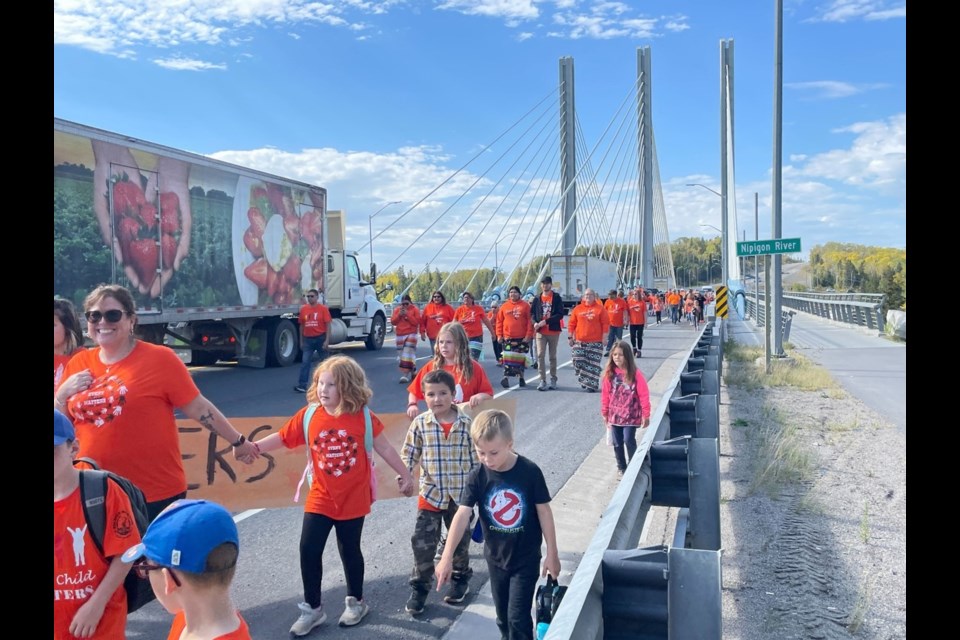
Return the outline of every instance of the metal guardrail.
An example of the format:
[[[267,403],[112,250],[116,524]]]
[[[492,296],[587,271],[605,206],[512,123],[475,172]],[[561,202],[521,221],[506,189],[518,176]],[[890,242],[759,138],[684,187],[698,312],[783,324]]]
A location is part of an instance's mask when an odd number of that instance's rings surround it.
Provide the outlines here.
[[[885,315],[883,310],[885,294],[843,293],[784,293],[782,297],[782,306],[839,322],[868,328],[883,332],[885,323]],[[746,294],[745,299],[748,317],[753,318],[758,326],[765,326],[765,299],[761,291],[759,305],[755,294]]]
[[[685,362],[674,375],[650,419],[653,427],[647,431],[601,518],[600,524],[580,561],[561,604],[546,633],[545,640],[598,640],[605,637],[638,637],[637,630],[644,629],[643,638],[721,640],[722,606],[720,571],[719,474],[719,388],[722,369],[722,344],[712,322],[707,323]],[[643,549],[636,548],[651,506],[681,506],[671,545]]]

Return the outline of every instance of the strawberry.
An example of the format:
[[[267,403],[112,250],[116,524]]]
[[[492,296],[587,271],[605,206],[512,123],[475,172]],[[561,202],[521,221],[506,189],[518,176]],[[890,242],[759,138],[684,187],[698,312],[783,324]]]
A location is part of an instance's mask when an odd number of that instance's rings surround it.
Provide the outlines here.
[[[147,230],[152,232],[157,227],[157,222],[156,207],[151,203],[144,203],[139,210],[139,217]]]
[[[274,213],[283,213],[285,209],[283,201],[284,192],[283,187],[272,183],[266,183],[267,196]]]
[[[138,185],[133,182],[126,180],[122,180],[114,184],[113,195],[114,216],[118,218],[124,215],[135,215],[139,212],[139,208],[146,202],[144,194]]]
[[[123,216],[117,225],[117,236],[120,243],[122,256],[124,257],[124,261],[128,261],[130,243],[138,237],[140,230],[140,224],[138,220],[132,217]]]
[[[249,207],[247,214],[248,218],[251,224],[250,229],[256,237],[261,238],[266,226],[266,221],[265,217],[259,208],[255,207]]]
[[[165,233],[175,233],[180,231],[180,210],[179,199],[176,193],[172,192],[160,193],[161,231]]]
[[[172,269],[173,267],[177,251],[177,240],[171,235],[167,233],[163,233],[161,239],[161,251],[162,265],[164,269]]]
[[[300,237],[300,219],[295,214],[283,215],[283,226],[287,236],[291,243],[295,246],[299,243]]]
[[[244,275],[260,289],[267,288],[268,274],[273,271],[265,259],[260,258],[245,268]]]
[[[293,285],[299,284],[301,277],[301,259],[295,254],[290,256],[290,257],[282,268],[282,272],[284,279]]]
[[[266,280],[267,295],[272,298],[277,293],[279,282],[283,280],[277,271],[268,266],[268,270]]]
[[[273,299],[276,304],[289,304],[292,299],[292,289],[289,282],[281,276],[278,280],[277,289],[273,296]]]
[[[254,234],[252,228],[248,228],[244,233],[243,239],[246,247],[255,258],[259,258],[263,257],[263,250],[262,239],[258,236]]]
[[[142,285],[147,288],[151,286],[156,276],[156,271],[158,264],[158,252],[156,242],[151,239],[138,239],[131,242],[129,247],[130,253],[130,262],[140,278]]]
[[[322,226],[322,219],[320,213],[314,210],[305,212],[300,220],[300,232],[302,237],[307,241],[308,245],[311,249],[315,249],[321,246],[323,229]]]

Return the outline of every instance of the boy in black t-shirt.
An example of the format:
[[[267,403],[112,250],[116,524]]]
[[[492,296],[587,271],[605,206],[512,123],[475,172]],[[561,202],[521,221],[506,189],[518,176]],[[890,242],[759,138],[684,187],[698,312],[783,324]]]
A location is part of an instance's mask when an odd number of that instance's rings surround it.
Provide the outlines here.
[[[556,578],[560,571],[555,525],[549,502],[551,498],[542,472],[536,464],[513,451],[513,429],[509,416],[501,410],[485,410],[476,416],[471,427],[471,436],[481,463],[470,472],[463,500],[449,528],[448,543],[436,567],[437,589],[450,579],[455,541],[459,541],[466,531],[474,505],[480,504],[480,520],[484,535],[484,554],[487,561],[498,626],[503,640],[533,640],[532,604],[538,578],[549,574]],[[545,539],[547,550],[541,572],[540,568],[541,543]]]

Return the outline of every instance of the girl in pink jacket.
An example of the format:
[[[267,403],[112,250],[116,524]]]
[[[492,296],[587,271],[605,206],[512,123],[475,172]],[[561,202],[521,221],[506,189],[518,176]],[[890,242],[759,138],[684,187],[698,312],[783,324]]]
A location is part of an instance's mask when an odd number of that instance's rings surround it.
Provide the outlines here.
[[[612,349],[602,377],[601,390],[601,414],[610,433],[618,470],[618,477],[622,477],[629,461],[637,450],[636,432],[649,426],[651,409],[648,385],[642,373],[637,368],[630,343],[622,340],[615,343]]]

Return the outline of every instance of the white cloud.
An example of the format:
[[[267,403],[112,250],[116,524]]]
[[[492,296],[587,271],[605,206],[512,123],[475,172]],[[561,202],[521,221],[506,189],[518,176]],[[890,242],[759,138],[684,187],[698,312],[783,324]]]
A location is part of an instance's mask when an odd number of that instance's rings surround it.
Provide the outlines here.
[[[819,81],[785,83],[785,88],[795,90],[803,93],[807,100],[843,98],[859,94],[867,91],[885,88],[890,85],[880,83],[864,84],[854,84],[846,82],[825,80]]]
[[[498,17],[515,20],[520,19],[535,19],[540,15],[535,0],[443,0],[436,7],[441,10],[452,10],[467,15],[479,15],[489,17]]]
[[[876,21],[906,17],[906,0],[834,0],[828,4],[817,8],[818,13],[811,21],[834,22],[846,22],[859,19]]]
[[[178,56],[172,58],[162,59],[154,59],[153,62],[157,65],[164,68],[174,70],[196,71],[219,70],[224,70],[227,68],[226,64],[220,63],[211,63],[200,60],[186,58]]]
[[[529,39],[533,37],[534,35],[533,33],[529,32],[522,32],[517,35],[516,39],[521,42]]]

